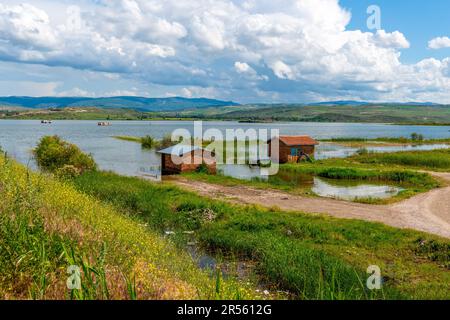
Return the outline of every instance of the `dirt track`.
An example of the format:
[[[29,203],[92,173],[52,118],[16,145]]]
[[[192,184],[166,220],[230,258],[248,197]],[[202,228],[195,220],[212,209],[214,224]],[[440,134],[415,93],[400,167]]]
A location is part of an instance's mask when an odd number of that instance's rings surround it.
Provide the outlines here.
[[[255,204],[267,207],[278,207],[283,210],[290,211],[297,211],[314,214],[325,214],[341,218],[358,219],[380,222],[394,227],[414,229],[450,238],[450,186],[434,190],[391,205],[369,205],[324,198],[314,198],[299,196],[276,190],[265,190],[242,186],[227,187],[203,182],[193,181],[182,178],[177,178],[172,181],[179,186],[205,196],[222,199],[238,203],[249,204]],[[444,180],[450,183],[450,173],[439,173],[429,172],[434,176]]]

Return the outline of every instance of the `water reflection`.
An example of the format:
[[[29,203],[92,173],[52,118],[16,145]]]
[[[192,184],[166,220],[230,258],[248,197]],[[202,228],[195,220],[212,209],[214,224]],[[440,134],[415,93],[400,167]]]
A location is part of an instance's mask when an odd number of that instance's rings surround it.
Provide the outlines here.
[[[364,198],[381,199],[387,199],[396,195],[404,189],[394,186],[371,183],[355,180],[348,180],[344,179],[336,180],[321,178],[306,174],[294,174],[290,172],[280,171],[276,176],[261,176],[259,168],[245,165],[227,165],[221,167],[220,174],[238,179],[247,180],[252,180],[265,181],[272,185],[289,186],[294,189],[310,190],[319,196],[324,197],[346,200],[351,201]]]
[[[257,166],[241,165],[236,165],[230,164],[232,165],[218,165],[217,169],[218,173],[222,175],[239,179],[244,180],[256,180],[268,181],[269,177],[263,174],[261,168]]]
[[[361,184],[350,186],[337,185],[328,180],[315,177],[314,180],[314,184],[312,191],[319,196],[339,199],[352,201],[358,199],[364,198],[381,199],[388,199],[396,195],[404,189],[392,186],[384,185]]]
[[[344,158],[349,157],[356,154],[359,148],[346,147],[338,144],[328,143],[322,143],[316,147],[315,159],[320,160],[332,158]],[[441,149],[449,149],[450,146],[446,144],[430,144],[426,145],[414,145],[392,146],[369,146],[364,148],[369,152],[382,153],[392,152],[415,151],[427,151]]]

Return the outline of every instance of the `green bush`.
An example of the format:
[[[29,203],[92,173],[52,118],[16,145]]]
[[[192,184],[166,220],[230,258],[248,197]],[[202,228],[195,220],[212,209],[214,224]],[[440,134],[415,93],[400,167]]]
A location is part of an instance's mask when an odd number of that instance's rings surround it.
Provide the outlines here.
[[[367,148],[361,148],[357,150],[356,153],[358,155],[367,155],[369,152]]]
[[[62,179],[70,179],[75,177],[81,174],[80,170],[75,167],[76,166],[70,165],[65,165],[61,168],[58,168],[55,172],[56,176]]]
[[[88,171],[96,170],[96,164],[91,155],[83,153],[76,145],[68,143],[57,136],[45,136],[40,141],[37,147],[34,151],[34,154],[39,167],[45,170],[56,173],[60,172],[64,174],[71,172],[72,175],[74,172],[80,173]]]
[[[141,138],[141,144],[143,148],[148,149],[152,149],[156,147],[157,143],[157,141],[152,137],[148,135]]]
[[[208,166],[204,161],[196,170],[197,173],[209,174],[210,172],[210,170]]]
[[[411,136],[411,140],[414,141],[422,141],[424,140],[424,136],[420,134],[414,133],[412,133]]]

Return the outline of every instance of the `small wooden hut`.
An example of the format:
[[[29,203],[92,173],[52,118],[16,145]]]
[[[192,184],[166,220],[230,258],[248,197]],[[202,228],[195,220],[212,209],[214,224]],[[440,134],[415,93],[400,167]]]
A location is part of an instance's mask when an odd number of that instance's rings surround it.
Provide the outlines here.
[[[158,151],[161,155],[161,169],[162,175],[166,175],[179,174],[185,172],[195,172],[202,164],[206,165],[210,173],[215,174],[216,172],[216,161],[213,153],[200,147],[188,145],[177,145]]]
[[[272,160],[281,163],[295,163],[299,162],[303,159],[308,159],[314,156],[315,146],[319,144],[318,142],[309,136],[280,136],[277,138],[275,138],[268,141],[269,147],[269,154]],[[274,139],[279,139],[279,151],[278,158],[275,152],[272,152],[272,148]]]

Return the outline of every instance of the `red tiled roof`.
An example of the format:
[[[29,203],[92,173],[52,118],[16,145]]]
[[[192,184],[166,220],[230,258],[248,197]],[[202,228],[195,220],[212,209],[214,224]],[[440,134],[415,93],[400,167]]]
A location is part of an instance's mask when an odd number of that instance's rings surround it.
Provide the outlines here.
[[[301,145],[305,146],[312,145],[318,145],[319,143],[315,140],[309,136],[280,136],[279,138],[281,142],[282,142],[288,146],[294,146]]]

